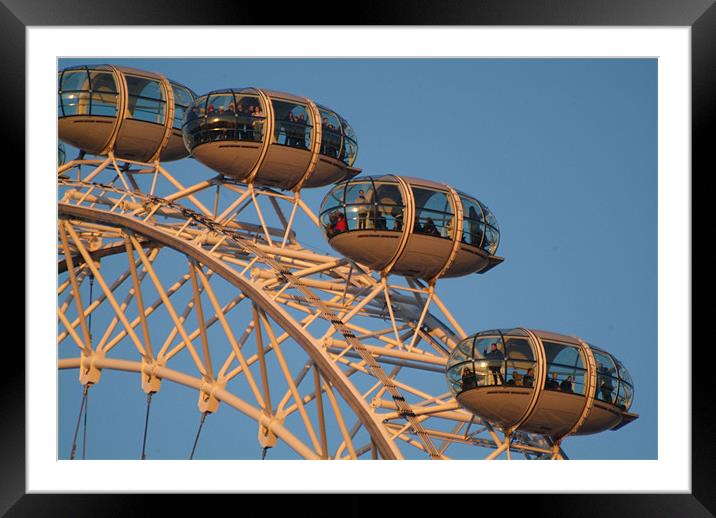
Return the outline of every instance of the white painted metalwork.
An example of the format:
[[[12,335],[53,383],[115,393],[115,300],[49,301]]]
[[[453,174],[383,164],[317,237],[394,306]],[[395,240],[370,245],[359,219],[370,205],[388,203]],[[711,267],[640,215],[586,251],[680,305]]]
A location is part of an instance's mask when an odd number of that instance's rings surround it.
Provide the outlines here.
[[[160,164],[126,161],[111,157],[71,161],[58,169],[59,256],[58,310],[59,369],[78,369],[81,384],[100,384],[103,368],[142,373],[136,387],[161,398],[164,379],[196,389],[199,412],[220,412],[224,403],[256,421],[258,451],[284,441],[298,457],[315,459],[376,458],[493,458],[518,452],[529,458],[553,457],[553,445],[541,436],[516,432],[506,441],[503,431],[458,407],[452,394],[443,390],[444,365],[451,349],[465,334],[438,295],[438,286],[370,271],[361,265],[302,246],[292,227],[298,218],[317,226],[318,220],[297,193],[286,194],[219,176],[186,186]],[[92,275],[99,285],[98,296],[87,301],[82,290]],[[93,313],[96,317],[91,334],[86,323]],[[99,246],[88,246],[92,235]],[[251,206],[257,220],[248,219]],[[158,264],[173,264],[172,272]]]

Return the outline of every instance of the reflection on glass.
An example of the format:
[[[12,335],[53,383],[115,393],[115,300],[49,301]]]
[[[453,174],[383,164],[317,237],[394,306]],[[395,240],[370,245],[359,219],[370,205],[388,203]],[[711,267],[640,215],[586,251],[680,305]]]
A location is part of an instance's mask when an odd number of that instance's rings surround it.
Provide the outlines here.
[[[60,86],[58,98],[58,115],[61,117],[79,115],[89,115],[115,117],[117,113],[118,93],[113,74],[107,71],[96,70],[83,67],[79,69],[69,69],[60,73]]]

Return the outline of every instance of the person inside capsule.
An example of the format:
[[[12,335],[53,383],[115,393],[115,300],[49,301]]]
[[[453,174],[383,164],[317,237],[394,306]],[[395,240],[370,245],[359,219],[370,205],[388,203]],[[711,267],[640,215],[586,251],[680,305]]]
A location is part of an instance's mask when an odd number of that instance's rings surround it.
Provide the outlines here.
[[[411,187],[415,200],[416,212],[414,224],[414,232],[434,236],[451,239],[454,213],[451,203],[446,192],[417,187]]]
[[[311,126],[307,123],[310,118],[307,113],[305,107],[300,105],[281,101],[273,100],[274,109],[276,112],[276,120],[281,122],[276,125],[275,134],[275,139],[278,144],[305,149],[309,148],[307,141]]]
[[[331,203],[324,202],[323,206],[335,205],[335,208],[323,213],[324,229],[329,238],[339,233],[350,230],[363,230],[368,229],[402,231],[403,208],[401,195],[396,184],[374,182],[351,182],[346,188],[345,193],[342,188],[330,193]],[[345,224],[335,225],[340,215]]]
[[[566,433],[583,435],[618,429],[639,417],[635,414],[629,414],[634,395],[633,383],[628,372],[620,362],[610,354],[582,341],[577,338],[544,331],[532,331],[515,328],[511,329],[485,331],[467,337],[459,342],[451,353],[446,366],[446,375],[449,387],[461,406],[481,417],[506,427],[518,426],[525,431],[561,437]],[[502,344],[504,355],[501,379],[491,357],[497,349],[493,344]],[[535,372],[544,372],[544,383],[535,383]],[[586,407],[585,397],[593,397],[596,401],[592,406]],[[477,383],[472,383],[466,369],[473,370]],[[509,390],[488,390],[499,386],[514,387]],[[584,415],[585,408],[591,409]],[[539,390],[541,384],[545,390]],[[540,367],[538,361],[544,362]]]
[[[529,368],[523,378],[523,385],[526,387],[533,387],[534,381],[534,370],[533,368]]]
[[[193,148],[201,144],[215,141],[238,140],[259,141],[263,140],[263,116],[259,106],[259,101],[257,97],[243,94],[231,90],[223,92],[215,92],[198,98],[192,107],[188,110],[184,124],[185,133],[187,137],[187,147]]]
[[[320,210],[320,220],[330,245],[339,252],[374,269],[389,273],[419,277],[429,280],[438,277],[451,277],[485,272],[501,263],[503,259],[494,255],[499,243],[499,232],[495,219],[488,235],[480,234],[480,249],[458,243],[461,237],[469,236],[470,225],[457,220],[456,214],[462,212],[461,218],[466,220],[470,204],[480,207],[477,200],[454,190],[446,185],[414,178],[386,175],[378,177],[362,177],[339,183],[323,198]],[[347,231],[361,231],[360,235],[338,238],[331,215],[334,211],[342,212],[347,218]],[[485,209],[480,208],[479,217],[484,218]],[[383,232],[394,232],[402,236],[388,235]]]
[[[523,377],[518,371],[514,370],[513,371],[511,377],[505,384],[508,385],[519,386],[523,386]]]
[[[339,128],[336,121],[329,120],[329,114],[321,109],[322,121],[322,131],[321,154],[338,159],[339,155],[341,137]]]
[[[475,388],[477,385],[477,381],[474,372],[467,366],[465,366],[462,371],[461,379],[462,385],[462,390],[467,390],[471,388]]]
[[[451,355],[449,365],[454,365],[462,370],[464,366],[472,367],[477,378],[476,386],[512,385],[528,388],[533,388],[535,379],[535,360],[527,337],[521,335],[519,330],[509,330],[502,335],[496,331],[487,332],[473,339],[469,337],[459,343]],[[449,374],[452,367],[448,367]],[[459,392],[463,390],[461,386]]]
[[[494,342],[490,345],[490,350],[485,349],[483,353],[488,362],[488,366],[493,378],[495,385],[504,383],[504,379],[502,373],[502,365],[505,357],[501,350],[498,347],[498,343]]]
[[[566,379],[561,382],[560,386],[560,390],[564,392],[568,392],[571,393],[573,392],[572,383],[573,379],[571,375],[568,375]]]
[[[559,390],[560,386],[558,378],[558,373],[554,370],[548,377],[545,382],[545,389],[552,390]]]

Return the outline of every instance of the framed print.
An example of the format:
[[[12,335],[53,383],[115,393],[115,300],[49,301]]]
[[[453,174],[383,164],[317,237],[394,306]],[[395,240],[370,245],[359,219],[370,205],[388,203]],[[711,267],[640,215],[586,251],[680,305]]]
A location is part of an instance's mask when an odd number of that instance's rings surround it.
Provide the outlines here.
[[[709,407],[708,352],[691,344],[689,125],[693,166],[701,168],[712,111],[714,8],[707,2],[658,10],[635,5],[610,11],[584,6],[530,15],[512,3],[496,10],[447,9],[425,27],[243,27],[210,4],[198,15],[182,21],[178,11],[148,14],[132,29],[131,5],[109,18],[115,27],[63,27],[96,22],[97,11],[3,7],[8,92],[25,92],[25,111],[9,104],[5,119],[24,122],[26,131],[29,241],[26,272],[28,299],[26,355],[6,377],[8,423],[28,423],[2,432],[10,461],[5,509],[17,517],[50,506],[58,513],[74,512],[76,497],[42,495],[49,492],[466,492],[571,493],[556,499],[533,493],[530,497],[553,512],[610,506],[613,513],[712,514],[714,421]],[[520,463],[521,479],[509,480],[510,463],[481,463],[463,447],[487,447],[487,458],[574,458],[561,463]],[[48,157],[37,143],[55,140],[55,130],[64,142],[57,186],[39,181]],[[40,208],[58,201],[58,222],[53,221],[55,254],[38,246],[49,227]],[[397,13],[385,8],[378,21],[390,25],[420,25],[420,9]],[[483,281],[478,300],[457,277],[478,272],[499,280],[506,269],[511,281]],[[39,295],[51,281],[65,293],[47,319]],[[562,438],[589,430],[611,434],[600,443],[574,438],[574,457]],[[475,165],[512,179],[512,184],[464,176]],[[120,371],[133,371],[137,383],[99,392]],[[321,244],[299,244],[300,217],[312,225]],[[242,430],[230,455],[216,433],[234,426]],[[189,481],[195,464],[215,472],[215,480]],[[174,151],[197,171],[164,165]],[[406,367],[432,373],[426,383],[400,373]],[[60,350],[56,359],[43,344],[59,332]],[[374,237],[396,238],[394,248],[366,244]],[[185,388],[162,402],[167,380]],[[335,463],[294,463],[293,458],[339,458]],[[490,405],[479,398],[487,389],[506,398]],[[582,338],[578,326],[591,318],[600,325]],[[105,267],[121,257],[126,264],[111,277]],[[248,206],[255,211],[251,224],[235,217]],[[231,383],[240,383],[254,399],[237,397]],[[464,370],[467,363],[479,376],[468,388]],[[17,124],[7,149],[21,149]],[[94,124],[92,131],[73,128],[79,117]],[[228,421],[220,406],[249,420]],[[230,312],[245,300],[244,320]],[[59,123],[40,123],[55,108]],[[160,338],[151,321],[172,330]],[[206,29],[210,18],[231,26]],[[375,23],[379,16],[367,10],[363,22]],[[135,506],[134,497],[123,497],[118,506]],[[189,411],[167,410],[167,399]],[[383,321],[372,328],[357,317]],[[189,376],[176,363],[197,367]],[[431,457],[459,460],[426,464]],[[579,226],[589,212],[594,226]],[[215,345],[222,331],[223,357]],[[550,306],[560,314],[551,326]]]

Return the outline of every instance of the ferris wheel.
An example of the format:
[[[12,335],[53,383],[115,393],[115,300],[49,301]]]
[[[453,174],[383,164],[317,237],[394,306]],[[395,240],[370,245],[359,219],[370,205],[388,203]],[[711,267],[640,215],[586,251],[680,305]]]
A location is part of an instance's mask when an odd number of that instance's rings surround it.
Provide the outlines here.
[[[461,327],[438,292],[440,278],[486,273],[504,260],[497,255],[500,233],[496,218],[484,202],[443,183],[397,175],[366,176],[356,167],[357,139],[349,123],[340,114],[305,97],[257,88],[215,90],[201,96],[159,74],[106,64],[67,68],[59,73],[59,137],[81,151],[77,158],[67,161],[63,147],[58,162],[58,369],[75,369],[83,392],[69,458],[77,458],[82,417],[86,431],[88,398],[107,370],[132,373],[147,402],[140,457],[145,459],[147,442],[151,442],[150,405],[166,391],[167,382],[195,390],[198,426],[188,458],[194,458],[205,422],[218,412],[238,411],[254,424],[257,458],[281,443],[288,458],[322,459],[493,458],[563,459],[562,440],[569,436],[618,429],[639,416],[629,412],[634,392],[630,374],[615,357],[577,337],[521,328],[478,331]],[[190,182],[172,172],[171,162],[190,156],[216,173],[208,176],[202,167]],[[299,222],[325,239],[335,253],[322,252],[298,235]],[[311,188],[329,188],[317,213],[301,193]]]

